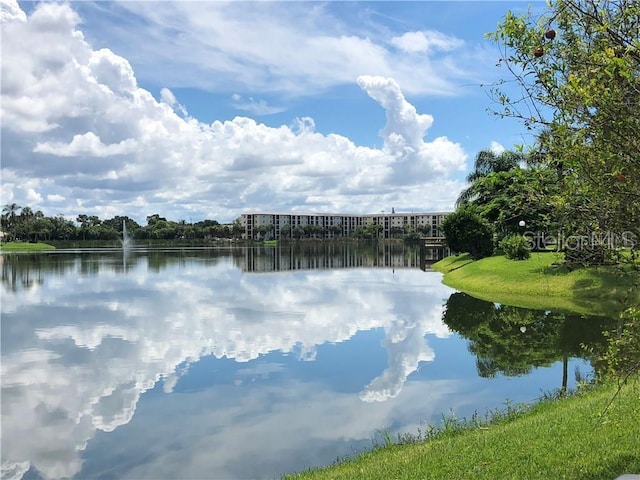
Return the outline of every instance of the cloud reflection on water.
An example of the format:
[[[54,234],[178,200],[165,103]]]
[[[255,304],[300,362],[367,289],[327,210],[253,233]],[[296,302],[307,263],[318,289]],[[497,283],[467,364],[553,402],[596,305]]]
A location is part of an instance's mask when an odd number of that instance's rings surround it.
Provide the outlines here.
[[[328,384],[319,389],[311,383],[270,386],[271,396],[265,389],[253,390],[238,398],[238,388],[227,392],[235,403],[230,415],[219,395],[202,404],[203,414],[222,422],[218,433],[205,436],[212,445],[222,441],[246,445],[246,438],[261,437],[277,431],[276,425],[299,425],[303,429],[315,429],[325,444],[337,433],[347,439],[369,438],[373,421],[388,421],[397,405],[381,406],[359,419],[357,413],[363,402],[378,402],[397,397],[409,376],[422,361],[433,361],[434,354],[424,338],[427,333],[444,338],[450,333],[441,320],[443,301],[451,290],[441,285],[439,276],[416,270],[361,269],[293,272],[285,274],[244,275],[229,261],[204,262],[188,260],[158,269],[139,261],[122,276],[103,266],[85,271],[78,262],[59,275],[43,273],[45,280],[22,290],[2,292],[2,440],[3,476],[18,478],[32,465],[45,479],[69,478],[82,472],[81,453],[98,431],[111,432],[132,420],[142,394],[164,379],[164,392],[171,392],[189,366],[207,355],[247,363],[271,352],[298,353],[301,359],[312,359],[319,344],[345,342],[361,331],[385,329],[384,347],[388,353],[388,367],[356,395],[334,392]],[[221,471],[230,473],[237,447],[221,448],[215,456]],[[181,412],[179,421],[214,427],[200,418]],[[302,404],[309,419],[301,423],[281,412],[292,410],[297,415]],[[233,420],[241,413],[251,420],[247,424]],[[275,411],[263,412],[272,397]],[[283,437],[282,450],[293,440]],[[142,474],[143,465],[128,474]],[[261,412],[261,421],[251,417]]]

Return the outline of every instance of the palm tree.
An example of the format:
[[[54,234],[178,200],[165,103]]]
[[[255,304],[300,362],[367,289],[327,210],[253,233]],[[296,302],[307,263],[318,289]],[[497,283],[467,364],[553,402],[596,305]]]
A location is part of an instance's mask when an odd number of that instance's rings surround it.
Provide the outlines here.
[[[13,220],[17,214],[18,210],[19,210],[23,207],[21,207],[15,203],[11,203],[13,204],[8,204],[3,207],[2,213],[6,215],[11,220]]]
[[[498,154],[493,151],[488,149],[483,149],[476,155],[473,172],[472,170],[465,179],[470,185],[460,193],[456,202],[456,207],[473,200],[476,194],[475,184],[481,179],[492,173],[508,171],[518,167],[525,157],[522,153],[506,150]]]
[[[30,240],[30,236],[31,236],[35,219],[35,214],[29,205],[21,209],[23,210],[21,212],[17,217],[16,233],[19,234],[22,239]]]
[[[8,239],[15,239],[16,235],[16,218],[18,211],[23,208],[15,203],[4,205],[2,212],[2,220],[3,227],[6,227],[7,231],[7,235]]]

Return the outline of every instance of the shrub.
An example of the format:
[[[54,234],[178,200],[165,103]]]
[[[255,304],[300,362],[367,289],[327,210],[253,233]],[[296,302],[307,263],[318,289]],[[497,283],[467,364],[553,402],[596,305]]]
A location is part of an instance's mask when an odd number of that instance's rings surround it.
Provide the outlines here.
[[[446,216],[441,226],[447,245],[455,252],[468,252],[475,260],[492,255],[494,246],[493,243],[493,230],[490,224],[478,214],[470,207],[462,207]]]
[[[503,251],[506,257],[513,260],[524,260],[530,258],[531,253],[530,250],[530,246],[528,241],[523,235],[512,234],[502,239],[499,246]]]

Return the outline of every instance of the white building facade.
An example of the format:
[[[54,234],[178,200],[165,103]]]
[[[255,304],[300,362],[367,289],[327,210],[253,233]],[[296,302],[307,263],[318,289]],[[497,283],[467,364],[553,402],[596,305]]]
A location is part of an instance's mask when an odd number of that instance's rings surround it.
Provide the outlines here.
[[[442,239],[441,222],[449,212],[409,213],[387,213],[356,215],[327,213],[323,214],[281,213],[269,212],[242,213],[240,220],[244,229],[244,238],[252,240],[284,239],[304,237],[319,238],[331,238],[350,237],[359,230],[367,229],[377,238],[397,238],[410,231],[418,233],[422,238]]]

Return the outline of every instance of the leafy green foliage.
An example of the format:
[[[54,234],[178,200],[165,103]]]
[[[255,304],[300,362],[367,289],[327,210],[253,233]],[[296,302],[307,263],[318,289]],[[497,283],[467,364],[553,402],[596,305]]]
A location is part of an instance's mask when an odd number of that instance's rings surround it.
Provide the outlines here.
[[[608,347],[605,353],[601,356],[600,368],[603,369],[605,374],[612,375],[616,377],[624,377],[640,370],[640,309],[632,307],[625,311],[622,317],[622,324],[614,331],[608,332],[609,340]]]
[[[538,144],[535,149],[537,162],[555,169],[562,184],[562,193],[557,204],[565,228],[576,236],[602,232],[629,233],[640,239],[640,73],[640,3],[636,0],[554,0],[542,16],[507,14],[496,32],[488,36],[503,48],[500,63],[519,87],[514,96],[505,89],[506,82],[493,88],[492,92],[499,105],[498,115],[519,118],[528,129],[538,128]],[[630,364],[637,371],[640,367],[639,352],[640,318],[637,302],[622,315],[623,330],[612,336],[610,350],[606,359],[612,371],[621,375]],[[584,247],[564,251],[568,268],[625,262],[635,267],[634,255],[620,256],[607,245],[590,244]],[[554,35],[544,35],[552,29]]]
[[[487,149],[481,151],[476,155],[473,170],[467,175],[466,180],[471,186],[461,192],[456,202],[456,206],[460,206],[465,203],[473,200],[478,196],[478,191],[474,188],[474,184],[486,176],[494,173],[505,172],[518,168],[519,164],[524,158],[522,154],[518,152],[507,150],[499,154]]]
[[[527,239],[521,235],[512,234],[502,239],[499,245],[500,249],[503,251],[506,257],[512,260],[524,260],[531,257],[530,245]]]
[[[520,221],[525,221],[527,230],[535,232],[547,232],[554,231],[559,228],[559,220],[555,204],[560,193],[560,186],[551,170],[544,168],[516,168],[508,171],[488,174],[480,179],[471,187],[475,193],[475,198],[472,203],[477,207],[477,212],[495,226],[494,227],[499,240],[510,234],[523,233],[523,228],[519,226]]]
[[[454,212],[448,215],[443,221],[441,227],[447,244],[454,252],[467,252],[475,259],[479,259],[491,255],[494,249],[493,240],[493,230],[490,224],[476,212],[473,208],[466,206],[458,209]]]
[[[556,206],[564,227],[576,234],[595,230],[640,232],[640,144],[640,17],[640,2],[632,0],[554,0],[542,15],[507,13],[497,31],[487,36],[501,47],[500,67],[506,69],[508,78],[493,87],[491,92],[498,106],[494,112],[500,116],[520,119],[528,130],[536,130],[537,143],[529,154],[540,165],[547,166],[556,172],[562,187]]]
[[[456,203],[458,207],[466,205],[473,205],[478,213],[492,225],[499,240],[510,234],[524,233],[519,224],[524,219],[528,230],[538,232],[555,230],[559,222],[557,204],[561,188],[555,171],[545,166],[530,165],[525,167],[524,162],[531,159],[519,151],[504,151],[500,155],[488,150],[481,150],[476,157],[474,168],[466,178],[470,184],[459,196]]]
[[[146,226],[142,226],[128,216],[117,216],[103,220],[94,215],[81,214],[76,217],[75,222],[61,215],[50,217],[45,216],[42,211],[34,211],[29,207],[20,207],[14,203],[4,206],[0,219],[2,230],[5,234],[5,241],[19,240],[25,242],[72,240],[107,240],[112,241],[122,238],[123,221],[126,225],[128,234],[136,239],[161,239],[165,240],[186,239],[239,238],[245,230],[238,220],[231,225],[222,225],[214,220],[206,220],[194,223],[187,223],[184,219],[177,222],[168,220],[158,214],[148,215]]]

